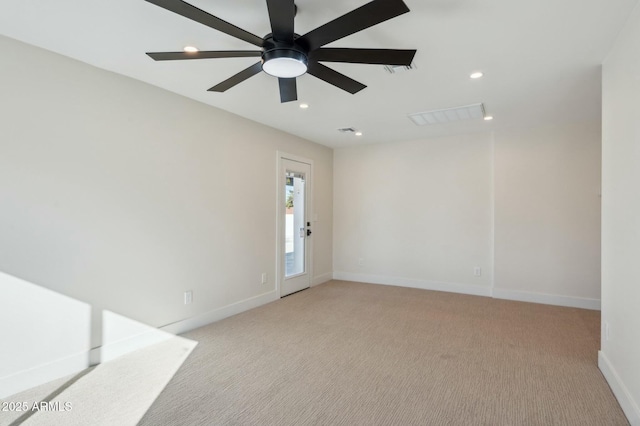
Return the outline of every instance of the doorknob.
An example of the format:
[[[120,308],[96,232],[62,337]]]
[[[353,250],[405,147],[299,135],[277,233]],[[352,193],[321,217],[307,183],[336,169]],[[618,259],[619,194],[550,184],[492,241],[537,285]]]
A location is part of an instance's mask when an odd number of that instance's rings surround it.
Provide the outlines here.
[[[307,229],[307,236],[310,236],[312,233],[313,232],[309,229]]]

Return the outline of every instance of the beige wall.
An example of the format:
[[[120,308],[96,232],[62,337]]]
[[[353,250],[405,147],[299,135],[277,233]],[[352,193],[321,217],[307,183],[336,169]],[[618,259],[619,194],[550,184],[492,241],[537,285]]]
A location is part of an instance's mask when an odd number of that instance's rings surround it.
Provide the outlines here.
[[[334,151],[334,276],[346,279],[456,291],[478,294],[489,294],[491,283],[491,236],[492,232],[491,203],[491,135],[474,135],[340,149]],[[474,277],[473,270],[477,265],[484,271],[480,277]]]
[[[334,154],[334,275],[341,278],[386,284],[412,286],[595,309],[599,309],[600,179],[600,126],[596,123],[579,123],[546,128],[511,130],[409,142],[337,149]],[[482,277],[474,277],[475,266],[482,267]]]
[[[602,277],[602,314],[603,332],[599,365],[632,425],[640,425],[640,272],[639,266],[640,254],[640,31],[640,6],[638,6],[628,21],[603,66],[603,160]]]
[[[314,210],[318,217],[313,236],[315,282],[332,277],[332,150],[154,87],[5,38],[0,38],[0,51],[2,55],[0,89],[0,270],[15,276],[91,304],[96,310],[107,309],[154,326],[162,326],[274,291],[276,271],[276,151],[280,150],[315,161]],[[194,304],[183,305],[183,291],[193,290]],[[261,284],[261,272],[268,272],[269,284]]]
[[[582,124],[531,129],[499,131],[495,136],[495,294],[508,297],[519,292],[529,292],[583,299],[587,302],[600,299],[600,146],[601,132],[599,123],[580,123]]]

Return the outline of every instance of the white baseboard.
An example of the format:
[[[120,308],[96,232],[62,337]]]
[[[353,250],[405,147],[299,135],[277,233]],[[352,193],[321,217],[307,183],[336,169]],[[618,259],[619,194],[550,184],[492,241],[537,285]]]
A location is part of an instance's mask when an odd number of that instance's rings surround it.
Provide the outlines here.
[[[237,302],[193,317],[160,327],[160,330],[175,334],[181,334],[212,323],[274,301],[280,299],[274,289],[272,291]]]
[[[501,299],[579,308],[594,310],[600,310],[601,303],[599,299],[593,299],[538,293],[493,288],[470,284],[466,284],[442,282],[383,276],[379,275],[355,273],[339,271],[333,272],[333,279],[340,280],[416,288],[422,289],[491,297]]]
[[[314,277],[311,285],[314,286],[322,284],[327,282],[333,279],[333,273],[331,272],[327,272],[329,273],[322,274]]]
[[[0,399],[8,397],[15,394],[57,379],[77,373],[85,369],[89,366],[89,352],[87,351],[37,366],[27,370],[20,371],[11,375],[0,378]]]
[[[541,293],[528,292],[515,290],[493,288],[492,298],[503,299],[544,304],[593,310],[601,310],[601,301],[598,299],[594,299],[575,297],[557,295]]]
[[[640,426],[640,409],[637,402],[633,400],[633,398],[607,357],[602,351],[598,351],[598,366],[604,376],[627,418],[632,426]]]
[[[439,282],[413,279],[354,273],[338,271],[334,271],[333,278],[337,280],[353,281],[366,283],[406,287],[431,290],[458,293],[482,296],[490,296],[491,292],[491,288],[477,285],[455,283]]]

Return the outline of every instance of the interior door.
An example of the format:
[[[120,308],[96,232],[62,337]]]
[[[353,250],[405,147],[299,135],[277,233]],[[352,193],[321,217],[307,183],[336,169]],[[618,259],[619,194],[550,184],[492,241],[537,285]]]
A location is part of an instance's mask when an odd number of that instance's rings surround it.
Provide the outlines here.
[[[310,164],[281,157],[281,166],[279,186],[280,195],[279,199],[280,241],[280,296],[282,297],[309,287],[311,282],[310,265],[309,240],[312,233],[309,210],[311,168]]]

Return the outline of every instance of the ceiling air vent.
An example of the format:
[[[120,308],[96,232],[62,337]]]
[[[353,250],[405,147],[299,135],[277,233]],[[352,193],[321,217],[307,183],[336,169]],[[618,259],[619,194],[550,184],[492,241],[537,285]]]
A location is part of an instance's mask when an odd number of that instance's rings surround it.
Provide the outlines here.
[[[412,70],[417,68],[414,62],[411,62],[411,64],[407,66],[408,65],[385,65],[384,67],[385,71],[386,71],[391,74],[394,74],[407,71]]]
[[[416,125],[420,126],[425,125],[442,124],[460,121],[478,119],[483,119],[485,115],[484,107],[482,103],[465,106],[410,114],[408,116]]]

